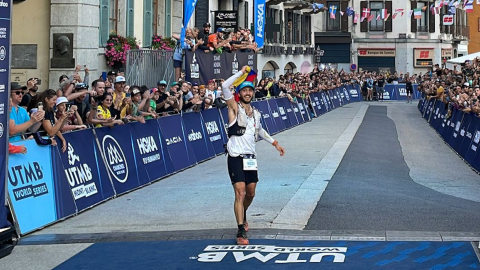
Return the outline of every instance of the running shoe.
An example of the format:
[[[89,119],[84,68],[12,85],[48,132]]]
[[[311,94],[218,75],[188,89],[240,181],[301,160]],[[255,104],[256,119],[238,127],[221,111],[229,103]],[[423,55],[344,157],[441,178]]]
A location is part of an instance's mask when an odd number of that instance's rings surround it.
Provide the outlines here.
[[[249,245],[249,241],[247,236],[246,231],[239,231],[237,234],[237,245]]]

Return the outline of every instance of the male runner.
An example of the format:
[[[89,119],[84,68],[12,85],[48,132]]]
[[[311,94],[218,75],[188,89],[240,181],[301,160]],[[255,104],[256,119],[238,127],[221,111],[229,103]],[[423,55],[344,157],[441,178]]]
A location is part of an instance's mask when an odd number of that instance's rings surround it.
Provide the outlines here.
[[[405,76],[406,84],[407,102],[405,103],[412,103],[413,85],[412,83],[413,79],[414,78],[409,78],[407,75]]]
[[[244,74],[249,73],[249,66],[244,66],[241,70],[227,80],[222,85],[222,91],[228,107],[229,126],[228,131],[229,140],[227,144],[228,157],[227,159],[229,176],[234,189],[235,194],[234,211],[238,226],[237,241],[237,245],[248,245],[249,243],[246,232],[249,228],[246,219],[246,211],[252,202],[255,195],[255,190],[258,180],[255,143],[258,135],[273,146],[279,151],[282,157],[286,151],[262,127],[260,122],[261,116],[260,112],[252,107],[250,103],[254,96],[254,86],[252,82],[245,81],[238,86],[239,102],[235,102],[229,87],[240,77]]]

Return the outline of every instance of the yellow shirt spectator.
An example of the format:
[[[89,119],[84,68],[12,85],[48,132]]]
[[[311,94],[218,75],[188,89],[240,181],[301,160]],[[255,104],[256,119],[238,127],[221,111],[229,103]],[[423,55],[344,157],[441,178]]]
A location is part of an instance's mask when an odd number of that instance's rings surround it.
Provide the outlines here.
[[[111,114],[109,109],[107,108],[104,109],[103,106],[98,106],[97,109],[97,118],[100,119],[107,119],[111,118]],[[96,127],[102,127],[102,125],[100,124],[96,124]]]

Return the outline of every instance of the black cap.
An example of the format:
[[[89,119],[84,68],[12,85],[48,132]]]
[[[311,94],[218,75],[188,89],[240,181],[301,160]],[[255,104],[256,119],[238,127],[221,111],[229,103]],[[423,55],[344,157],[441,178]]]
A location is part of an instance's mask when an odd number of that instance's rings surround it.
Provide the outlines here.
[[[61,81],[66,78],[68,79],[68,76],[66,75],[61,75],[59,79],[59,82],[63,82]]]
[[[205,22],[203,25],[203,27],[211,27],[210,23],[209,22]]]
[[[115,75],[116,77],[117,73],[114,71],[109,71],[107,74],[107,76]]]
[[[22,86],[17,82],[12,82],[11,85],[10,89],[13,90],[26,90],[27,88],[26,86]]]
[[[83,83],[77,83],[75,86],[75,90],[88,90],[88,86],[89,87],[87,84]]]

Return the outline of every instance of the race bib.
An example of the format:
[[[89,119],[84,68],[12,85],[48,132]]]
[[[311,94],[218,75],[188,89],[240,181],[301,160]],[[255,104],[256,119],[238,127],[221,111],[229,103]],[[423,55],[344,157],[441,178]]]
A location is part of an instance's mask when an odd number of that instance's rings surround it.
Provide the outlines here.
[[[243,169],[246,171],[257,171],[258,169],[257,164],[257,160],[254,158],[249,158],[245,157],[243,160]]]

